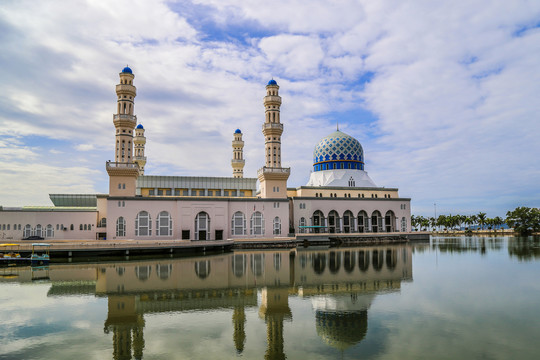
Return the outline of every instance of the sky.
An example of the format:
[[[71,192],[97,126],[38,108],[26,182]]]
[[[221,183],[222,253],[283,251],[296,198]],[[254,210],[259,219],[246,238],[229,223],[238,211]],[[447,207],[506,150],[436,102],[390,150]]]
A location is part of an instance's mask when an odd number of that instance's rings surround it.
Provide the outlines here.
[[[256,177],[256,172],[264,163],[264,139],[260,129],[264,119],[265,84],[272,78],[278,82],[282,99],[282,166],[292,167],[288,187],[306,185],[312,169],[312,152],[317,142],[337,128],[361,141],[364,150],[366,171],[378,186],[398,188],[401,197],[411,198],[412,213],[417,215],[486,213],[492,218],[520,206],[540,207],[540,0],[397,1],[328,0],[198,0],[160,1],[2,0],[0,10],[0,206],[51,205],[48,193],[108,193],[108,180],[104,162],[114,157],[114,127],[112,117],[116,109],[115,85],[119,83],[118,73],[128,64],[135,75],[135,115],[146,130],[146,175],[231,176],[232,138],[237,127],[244,133],[245,177]]]

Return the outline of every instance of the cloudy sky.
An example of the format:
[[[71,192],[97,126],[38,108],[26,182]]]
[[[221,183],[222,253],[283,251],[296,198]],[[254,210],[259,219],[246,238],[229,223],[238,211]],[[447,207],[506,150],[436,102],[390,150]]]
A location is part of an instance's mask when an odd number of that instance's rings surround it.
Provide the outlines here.
[[[282,97],[283,165],[292,167],[288,186],[306,185],[312,165],[312,151],[318,140],[334,130],[338,121],[341,130],[357,138],[363,145],[368,173],[378,186],[399,187],[401,196],[412,198],[412,213],[426,215],[437,213],[469,214],[484,211],[490,216],[502,215],[518,206],[540,206],[540,2],[533,0],[454,1],[284,0],[266,1],[244,0],[115,1],[7,0],[0,2],[0,206],[49,205],[48,193],[106,193],[109,185],[104,162],[114,157],[114,129],[112,117],[116,107],[115,87],[120,70],[128,64],[133,70],[138,93],[134,111],[146,130],[147,175],[232,176],[230,143],[236,127],[244,132],[247,177],[256,177],[256,170],[263,165],[262,101],[269,78],[277,79]]]

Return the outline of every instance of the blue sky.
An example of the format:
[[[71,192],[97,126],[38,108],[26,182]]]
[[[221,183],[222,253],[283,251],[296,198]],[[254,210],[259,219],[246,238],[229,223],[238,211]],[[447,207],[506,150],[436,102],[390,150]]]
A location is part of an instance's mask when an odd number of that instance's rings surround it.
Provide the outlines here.
[[[260,126],[264,119],[263,97],[268,79],[277,79],[283,101],[283,164],[292,168],[288,186],[306,185],[311,169],[312,151],[319,139],[332,132],[339,120],[340,129],[360,140],[364,148],[367,171],[378,186],[399,187],[401,196],[412,198],[412,213],[432,216],[436,202],[438,213],[468,214],[484,211],[490,216],[502,215],[518,206],[540,206],[540,124],[540,2],[536,1],[317,1],[256,1],[234,0],[164,1],[5,1],[0,7],[0,206],[49,205],[48,193],[106,193],[109,187],[104,162],[113,158],[115,94],[119,71],[127,64],[133,69],[138,93],[134,110],[147,132],[147,175],[230,176],[231,140],[236,127],[244,132],[246,165],[245,176],[254,177],[263,163],[263,139]]]

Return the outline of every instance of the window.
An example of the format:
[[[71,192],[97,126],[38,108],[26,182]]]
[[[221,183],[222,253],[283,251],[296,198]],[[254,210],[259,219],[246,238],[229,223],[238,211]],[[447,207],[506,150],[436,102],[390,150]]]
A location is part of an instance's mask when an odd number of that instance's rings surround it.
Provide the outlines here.
[[[88,230],[87,225],[88,224],[84,224],[84,226],[83,226],[85,231]]]
[[[71,224],[70,226],[70,230],[72,230],[73,232],[74,228],[74,224]]]
[[[83,224],[80,224],[80,228],[79,226],[80,230],[83,230]]]
[[[180,189],[175,189],[174,192],[175,196],[180,196]]]
[[[135,220],[135,236],[151,236],[151,219],[149,213],[145,211],[140,211],[142,212],[139,212]]]
[[[158,189],[158,196],[162,196],[163,194],[163,190],[162,189]]]
[[[153,189],[149,189],[149,196],[154,196],[155,194],[155,190]]]
[[[304,233],[306,232],[306,228],[303,227],[306,226],[306,219],[303,217],[301,217],[299,221],[299,231],[300,233]]]
[[[264,219],[262,213],[257,211],[257,212],[253,213],[253,214],[250,221],[250,234],[253,235],[264,235]]]
[[[125,183],[122,184],[122,189],[125,189],[126,187]],[[129,156],[128,155],[128,157],[129,157]]]
[[[123,217],[119,217],[117,220],[116,225],[116,236],[121,237],[125,236],[125,232],[126,226],[125,220]]]
[[[39,223],[38,225],[36,225],[35,231],[35,235],[41,237],[43,237],[42,227]]]
[[[195,236],[197,240],[210,240],[210,220],[209,215],[205,212],[201,212],[199,213],[198,213],[195,219]]]
[[[232,222],[231,225],[232,235],[245,235],[246,233],[246,219],[243,213],[239,211],[238,211],[233,214]]]
[[[31,232],[32,232],[31,226],[30,224],[26,224],[24,228],[23,237],[26,238],[30,236],[31,236]]]
[[[121,189],[121,184],[119,182],[118,187],[118,189]]]
[[[172,234],[172,220],[170,215],[167,211],[164,211],[160,212],[156,221],[156,231],[158,236],[171,236]]]
[[[273,234],[276,235],[280,235],[281,233],[281,222],[279,217],[275,217],[273,221]]]
[[[51,238],[54,237],[54,229],[52,225],[50,224],[48,224],[46,228],[46,236],[47,238]]]

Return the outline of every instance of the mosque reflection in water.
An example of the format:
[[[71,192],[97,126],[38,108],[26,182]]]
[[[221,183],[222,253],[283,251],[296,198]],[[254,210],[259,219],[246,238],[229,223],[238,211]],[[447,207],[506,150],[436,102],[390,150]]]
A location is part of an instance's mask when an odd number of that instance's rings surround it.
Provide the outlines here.
[[[315,314],[316,332],[326,344],[341,350],[360,343],[368,332],[368,309],[377,294],[399,291],[402,281],[412,281],[411,247],[405,246],[381,246],[375,247],[329,249],[325,250],[300,249],[276,251],[236,251],[230,254],[204,257],[85,265],[52,265],[47,275],[53,283],[47,296],[89,295],[106,296],[108,300],[108,313],[104,325],[105,334],[112,334],[114,359],[142,359],[145,346],[144,331],[145,324],[144,315],[164,312],[205,311],[228,309],[232,310],[233,342],[238,353],[242,352],[246,343],[246,308],[258,308],[259,317],[266,323],[266,359],[285,359],[283,322],[293,320],[288,298],[296,296],[310,300]],[[261,301],[259,305],[257,298],[259,292]]]

